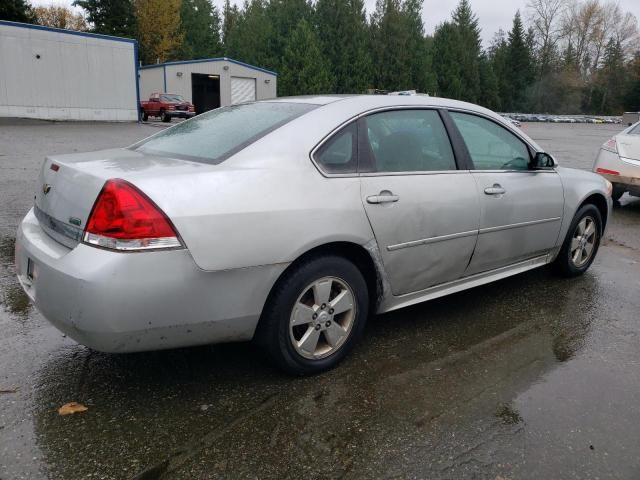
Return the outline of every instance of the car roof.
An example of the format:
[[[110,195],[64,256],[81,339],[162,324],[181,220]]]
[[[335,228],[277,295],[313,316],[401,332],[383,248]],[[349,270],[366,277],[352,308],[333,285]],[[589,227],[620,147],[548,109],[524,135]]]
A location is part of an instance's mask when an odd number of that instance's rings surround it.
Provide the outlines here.
[[[438,108],[454,108],[475,111],[496,116],[497,114],[483,107],[474,104],[447,98],[424,95],[372,95],[340,94],[333,94],[329,95],[308,95],[302,96],[280,97],[262,101],[273,102],[308,103],[321,106],[333,104],[338,102],[342,105],[347,106],[359,106],[363,111],[379,107],[394,106],[430,106]]]

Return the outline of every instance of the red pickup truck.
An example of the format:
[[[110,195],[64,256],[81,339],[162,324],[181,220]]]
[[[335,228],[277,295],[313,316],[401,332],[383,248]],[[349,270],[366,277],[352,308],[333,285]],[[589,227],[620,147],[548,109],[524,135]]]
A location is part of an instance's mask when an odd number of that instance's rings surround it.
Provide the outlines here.
[[[148,101],[140,101],[140,109],[143,120],[147,121],[149,116],[160,117],[163,122],[170,122],[173,117],[184,118],[192,118],[195,114],[195,110],[194,105],[187,101],[180,95],[168,93],[153,93],[150,97]]]

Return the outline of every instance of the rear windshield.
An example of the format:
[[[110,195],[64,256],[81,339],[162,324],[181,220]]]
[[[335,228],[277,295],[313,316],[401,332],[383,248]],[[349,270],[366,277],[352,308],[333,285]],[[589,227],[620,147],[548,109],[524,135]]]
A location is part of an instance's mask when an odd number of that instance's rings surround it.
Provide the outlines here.
[[[139,152],[166,156],[210,164],[218,164],[270,132],[299,116],[317,107],[316,105],[297,103],[259,102],[218,108],[177,125],[151,137],[131,147]]]

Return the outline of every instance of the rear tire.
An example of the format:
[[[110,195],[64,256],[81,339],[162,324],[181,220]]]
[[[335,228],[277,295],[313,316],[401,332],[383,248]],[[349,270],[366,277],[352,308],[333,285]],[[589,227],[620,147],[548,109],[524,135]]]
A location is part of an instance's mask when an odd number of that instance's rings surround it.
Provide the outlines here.
[[[580,208],[574,217],[567,232],[566,238],[556,259],[553,264],[554,271],[559,274],[566,277],[571,277],[581,275],[588,269],[595,258],[600,244],[602,233],[602,219],[599,209],[592,204],[586,204]]]
[[[160,112],[161,116],[161,121],[167,123],[168,123],[171,121],[171,117],[163,110]]]
[[[333,368],[344,359],[362,334],[367,319],[369,302],[367,285],[360,270],[351,262],[342,257],[327,255],[311,258],[285,274],[276,286],[263,312],[256,338],[277,366],[289,373],[297,375],[306,375],[318,373]]]

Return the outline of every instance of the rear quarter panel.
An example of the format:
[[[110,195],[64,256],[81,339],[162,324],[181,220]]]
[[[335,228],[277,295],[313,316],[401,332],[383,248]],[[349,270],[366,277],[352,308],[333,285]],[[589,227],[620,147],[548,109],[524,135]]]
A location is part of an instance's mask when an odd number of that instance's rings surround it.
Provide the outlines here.
[[[308,159],[293,159],[293,164],[299,164],[298,168],[287,168],[291,163],[279,158],[262,158],[272,167],[266,168],[225,168],[202,172],[198,175],[186,175],[137,180],[137,185],[159,204],[173,222],[198,266],[203,270],[214,271],[291,262],[311,248],[334,241],[345,241],[362,244],[372,239],[373,235],[360,202],[359,178],[323,178]]]

